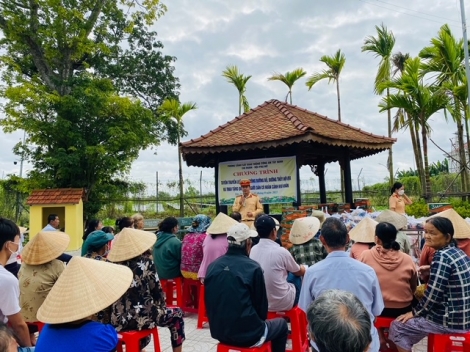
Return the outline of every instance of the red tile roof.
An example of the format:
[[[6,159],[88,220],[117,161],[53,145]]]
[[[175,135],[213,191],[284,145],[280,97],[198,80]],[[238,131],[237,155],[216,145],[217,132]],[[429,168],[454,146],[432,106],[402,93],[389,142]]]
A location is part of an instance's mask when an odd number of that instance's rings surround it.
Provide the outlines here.
[[[275,100],[270,100],[244,114],[198,138],[182,143],[183,148],[206,148],[235,146],[266,142],[282,141],[294,137],[309,135],[309,140],[336,146],[359,146],[365,148],[382,147],[384,143],[389,144],[395,143],[396,139],[376,135],[326,117],[299,107]]]
[[[27,200],[27,204],[30,205],[70,204],[78,204],[81,199],[82,201],[84,194],[84,190],[81,188],[64,188],[62,189],[50,189],[34,190]]]

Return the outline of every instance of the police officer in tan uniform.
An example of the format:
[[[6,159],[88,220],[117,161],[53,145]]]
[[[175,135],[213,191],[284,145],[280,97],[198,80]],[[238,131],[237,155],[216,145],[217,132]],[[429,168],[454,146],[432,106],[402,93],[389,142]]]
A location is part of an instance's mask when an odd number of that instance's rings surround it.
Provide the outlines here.
[[[239,212],[242,218],[242,222],[251,228],[257,214],[263,213],[263,207],[261,203],[258,195],[251,193],[251,181],[247,179],[243,179],[239,182],[242,189],[243,194],[236,197],[232,209],[235,212]]]

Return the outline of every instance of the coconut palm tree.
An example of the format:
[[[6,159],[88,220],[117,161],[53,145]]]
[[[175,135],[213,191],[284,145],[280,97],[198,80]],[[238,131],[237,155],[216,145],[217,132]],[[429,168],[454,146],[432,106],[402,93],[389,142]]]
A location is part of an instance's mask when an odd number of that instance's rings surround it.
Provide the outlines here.
[[[306,84],[309,90],[318,82],[324,79],[328,79],[328,84],[333,80],[336,84],[337,93],[338,115],[338,121],[341,121],[341,112],[340,93],[339,80],[341,72],[345,64],[346,60],[344,53],[343,54],[340,49],[332,56],[321,56],[320,61],[324,63],[328,66],[328,69],[318,73],[316,73],[309,77]]]
[[[177,99],[171,98],[163,101],[159,109],[159,111],[164,119],[172,120],[172,119],[176,122],[177,126],[177,138],[178,152],[179,174],[179,182],[180,204],[180,216],[183,217],[184,215],[184,202],[183,195],[184,197],[183,184],[182,164],[181,151],[180,140],[181,132],[183,129],[183,116],[189,111],[197,109],[196,103],[188,102],[181,104]]]
[[[292,104],[292,88],[295,82],[299,79],[306,75],[306,70],[305,72],[303,68],[298,68],[290,72],[286,72],[286,74],[274,73],[270,78],[269,76],[268,81],[276,81],[274,80],[280,81],[287,85],[289,90],[285,100],[287,103],[287,98],[289,95],[290,99],[290,104]]]
[[[428,135],[430,131],[430,127],[428,121],[431,116],[438,111],[445,108],[449,102],[448,96],[443,91],[424,83],[421,69],[421,58],[410,58],[405,63],[404,71],[401,76],[390,81],[385,81],[379,84],[378,89],[395,89],[398,93],[386,95],[379,104],[380,111],[384,111],[393,108],[402,109],[407,112],[410,119],[415,120],[419,123],[421,131],[421,136],[423,148],[425,183],[425,190],[424,197],[427,201],[431,201],[431,192],[430,171],[428,157]]]
[[[443,25],[438,32],[437,36],[431,39],[431,45],[422,49],[418,55],[424,59],[423,68],[423,74],[431,74],[435,76],[437,86],[445,88],[453,97],[453,102],[454,108],[449,110],[457,126],[457,132],[460,162],[463,169],[461,181],[463,192],[467,192],[470,188],[470,182],[468,172],[464,166],[467,165],[464,144],[464,136],[461,110],[459,107],[458,98],[455,94],[455,88],[462,84],[465,78],[465,68],[463,64],[465,58],[463,40],[457,40],[454,36],[448,25]]]
[[[246,76],[240,73],[237,66],[233,65],[231,66],[227,66],[225,70],[222,72],[222,76],[226,78],[228,82],[235,86],[239,93],[239,115],[241,115],[242,106],[243,106],[244,112],[248,112],[250,109],[248,101],[245,95],[246,89],[246,84],[252,76]]]
[[[384,92],[379,90],[380,83],[390,80],[391,76],[391,58],[393,49],[395,42],[395,38],[392,32],[387,30],[383,23],[380,26],[376,26],[377,33],[377,37],[369,36],[364,40],[364,44],[362,47],[362,52],[370,52],[381,58],[375,80],[374,88],[375,94],[381,94]],[[393,170],[393,151],[391,146],[389,152],[389,158],[388,162],[389,170],[390,184],[393,184],[394,173]],[[387,111],[388,117],[388,137],[392,137],[392,126],[391,111]],[[387,97],[390,93],[386,87]]]

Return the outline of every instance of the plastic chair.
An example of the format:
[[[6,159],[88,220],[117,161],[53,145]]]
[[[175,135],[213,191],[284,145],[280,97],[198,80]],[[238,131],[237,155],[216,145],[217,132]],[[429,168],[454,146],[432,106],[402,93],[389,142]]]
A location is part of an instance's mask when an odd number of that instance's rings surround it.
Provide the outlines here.
[[[183,305],[180,306],[183,311],[193,313],[198,313],[199,301],[201,281],[197,280],[183,278],[183,296],[182,301]]]
[[[160,281],[162,288],[166,295],[166,302],[167,306],[174,306],[183,307],[183,282],[182,277],[178,277],[173,279],[161,279]],[[176,299],[174,295],[175,290],[176,292]]]
[[[198,329],[202,329],[204,324],[209,322],[207,315],[206,307],[205,302],[205,286],[202,284],[200,285],[199,298],[198,318],[197,327]]]
[[[375,322],[374,324],[377,329],[389,329],[391,324],[395,319],[396,318],[384,317],[377,317]],[[378,350],[381,352],[394,352],[398,351],[397,349],[393,347],[393,348],[382,349]],[[384,332],[385,337],[388,338],[388,332]]]
[[[117,352],[123,352],[122,344],[126,344],[126,352],[141,352],[140,344],[140,340],[150,335],[153,335],[154,347],[154,352],[161,352],[159,337],[157,328],[152,329],[147,329],[138,331],[136,330],[132,331],[120,332],[118,334],[118,340],[119,340],[117,348]]]
[[[469,333],[457,334],[428,334],[428,352],[470,352],[470,331]]]
[[[246,348],[238,347],[227,345],[220,343],[217,346],[217,352],[271,352],[271,344],[272,343],[268,342],[259,347],[251,348]]]
[[[294,352],[301,351],[307,339],[307,320],[306,315],[297,305],[290,310],[288,311],[272,312],[268,312],[268,319],[280,318],[287,318],[290,322],[291,326],[290,331],[292,332],[288,335],[288,339],[291,339],[292,343],[292,349],[286,349],[286,352]]]

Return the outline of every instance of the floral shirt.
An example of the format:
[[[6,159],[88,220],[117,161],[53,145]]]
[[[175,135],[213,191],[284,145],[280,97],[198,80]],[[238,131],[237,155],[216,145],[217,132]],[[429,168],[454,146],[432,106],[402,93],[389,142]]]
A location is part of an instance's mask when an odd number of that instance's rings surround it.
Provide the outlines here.
[[[132,259],[119,263],[128,267],[133,271],[133,280],[129,289],[121,298],[112,305],[111,320],[111,324],[115,327],[117,331],[136,330],[155,328],[160,320],[166,313],[166,308],[165,297],[160,282],[156,273],[154,262],[148,255],[141,255]]]
[[[183,277],[190,279],[197,280],[197,274],[201,265],[203,258],[203,244],[206,234],[204,233],[187,233],[182,242],[182,248],[181,263],[180,267]]]
[[[102,261],[109,262],[111,262],[108,259],[103,256],[102,256],[95,252],[90,252],[83,256],[86,258],[88,258]]]

